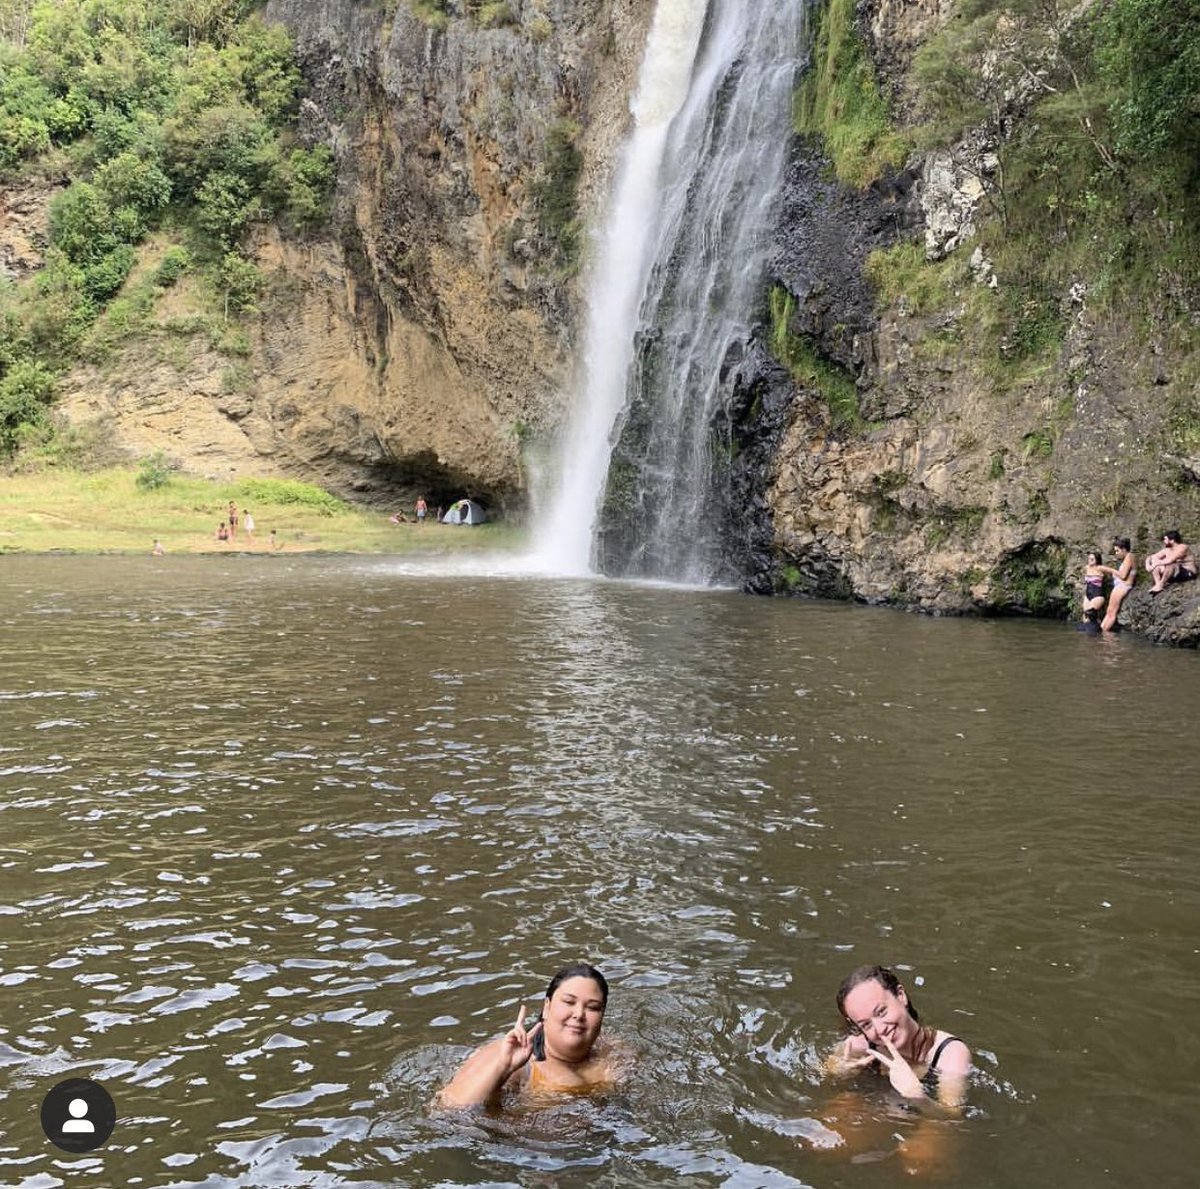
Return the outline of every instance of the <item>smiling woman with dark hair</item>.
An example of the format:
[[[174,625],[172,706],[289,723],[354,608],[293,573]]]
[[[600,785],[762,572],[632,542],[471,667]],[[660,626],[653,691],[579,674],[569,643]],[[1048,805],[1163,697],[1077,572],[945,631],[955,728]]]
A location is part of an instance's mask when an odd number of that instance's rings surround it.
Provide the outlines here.
[[[447,1108],[498,1105],[504,1086],[519,1083],[520,1087],[543,1092],[578,1093],[614,1084],[618,1076],[615,1048],[609,1041],[601,1041],[600,1034],[608,999],[608,985],[603,975],[591,965],[581,962],[562,967],[552,978],[546,990],[541,1017],[527,1030],[524,1005],[520,1007],[515,1024],[508,1032],[473,1052],[439,1095],[439,1104]]]
[[[886,1072],[893,1088],[907,1098],[932,1098],[948,1106],[959,1107],[965,1102],[967,1080],[971,1066],[971,1053],[966,1043],[951,1034],[922,1025],[916,1009],[903,985],[890,969],[880,966],[859,967],[843,980],[837,994],[837,1006],[851,1034],[827,1064],[833,1073],[850,1073],[873,1066]]]

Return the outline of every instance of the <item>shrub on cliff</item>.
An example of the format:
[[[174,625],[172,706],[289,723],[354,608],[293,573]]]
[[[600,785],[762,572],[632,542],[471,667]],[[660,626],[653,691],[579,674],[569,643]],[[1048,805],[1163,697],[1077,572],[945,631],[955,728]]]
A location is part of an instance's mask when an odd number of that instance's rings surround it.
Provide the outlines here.
[[[0,379],[0,452],[12,453],[22,428],[41,425],[45,421],[47,408],[54,395],[54,381],[52,373],[43,364],[27,360],[20,360],[11,366]]]
[[[545,154],[541,178],[534,184],[533,191],[538,211],[539,229],[549,242],[558,265],[565,271],[572,271],[578,263],[580,231],[577,208],[577,192],[583,161],[577,142],[581,129],[574,121],[563,119],[551,125],[546,135]]]

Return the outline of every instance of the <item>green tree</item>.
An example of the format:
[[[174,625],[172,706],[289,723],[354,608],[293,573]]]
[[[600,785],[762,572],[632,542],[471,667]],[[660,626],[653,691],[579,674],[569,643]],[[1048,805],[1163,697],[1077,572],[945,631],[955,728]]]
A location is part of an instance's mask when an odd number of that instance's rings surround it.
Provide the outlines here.
[[[202,41],[209,41],[219,45],[225,44],[239,22],[251,7],[249,0],[178,0],[170,7],[174,27],[185,35],[187,45],[192,46]]]
[[[55,93],[64,94],[83,76],[84,69],[96,59],[96,49],[87,11],[90,6],[86,0],[61,0],[57,3],[38,2],[33,9],[27,43],[29,58],[39,76]]]
[[[301,85],[301,78],[290,36],[282,26],[265,22],[255,14],[237,30],[226,53],[231,69],[241,81],[245,98],[273,125],[280,125],[294,114]]]
[[[23,426],[36,426],[44,423],[48,405],[54,394],[54,377],[44,364],[23,359],[10,367],[0,380],[0,450],[10,454],[17,443],[19,432]]]
[[[196,223],[212,239],[227,249],[231,248],[239,242],[245,230],[256,217],[259,209],[253,185],[244,178],[234,173],[219,171],[209,175],[201,185],[196,195]]]
[[[1098,12],[1096,47],[1101,74],[1112,90],[1111,110],[1119,148],[1132,156],[1157,159],[1188,160],[1193,164],[1200,149],[1200,0],[1174,0],[1169,5],[1148,0],[1112,0]]]
[[[40,358],[55,362],[67,362],[95,316],[95,304],[85,291],[84,269],[71,262],[59,248],[51,247],[47,254],[47,262],[34,281],[32,298],[26,307],[24,320],[29,338],[30,350]]]
[[[8,47],[0,43],[0,168],[7,168],[47,150],[50,146],[50,131],[45,118],[47,111],[54,101],[51,93],[42,81],[26,69],[23,60]]]
[[[83,293],[97,305],[101,305],[120,289],[136,260],[136,251],[127,243],[120,243],[110,252],[85,266],[83,272]]]
[[[223,295],[226,321],[231,310],[241,313],[253,312],[257,308],[256,301],[262,282],[262,275],[254,264],[236,252],[227,252],[222,260],[217,274]]]
[[[111,207],[129,206],[140,212],[149,213],[159,210],[169,202],[171,194],[171,181],[153,160],[145,160],[135,152],[126,150],[108,160],[94,172],[94,185]]]
[[[30,14],[34,0],[0,0],[0,41],[6,41],[18,47],[24,46],[30,23]]]
[[[258,112],[243,103],[235,102],[191,112],[182,112],[168,120],[164,128],[166,164],[182,195],[195,196],[206,179],[218,172],[241,178],[256,189],[261,180],[261,157],[263,148],[273,138],[270,130]]]
[[[278,198],[278,207],[286,207],[288,214],[299,228],[310,230],[319,227],[328,216],[330,192],[335,175],[335,166],[332,152],[326,146],[316,146],[313,150],[296,149],[280,162],[273,179],[273,189]]]
[[[52,241],[72,262],[82,264],[99,260],[113,250],[121,241],[121,237],[116,234],[112,209],[99,189],[90,183],[80,181],[74,183],[52,201],[49,210],[49,229]]]

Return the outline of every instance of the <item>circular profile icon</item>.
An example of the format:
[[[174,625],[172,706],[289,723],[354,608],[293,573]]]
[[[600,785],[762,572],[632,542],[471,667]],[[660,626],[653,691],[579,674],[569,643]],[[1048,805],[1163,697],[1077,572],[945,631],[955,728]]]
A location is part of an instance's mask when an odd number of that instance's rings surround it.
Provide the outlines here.
[[[57,1083],[46,1095],[41,1106],[40,1119],[45,1136],[60,1149],[73,1153],[83,1153],[99,1148],[107,1141],[115,1126],[116,1110],[114,1100],[102,1085],[89,1079],[73,1078]]]

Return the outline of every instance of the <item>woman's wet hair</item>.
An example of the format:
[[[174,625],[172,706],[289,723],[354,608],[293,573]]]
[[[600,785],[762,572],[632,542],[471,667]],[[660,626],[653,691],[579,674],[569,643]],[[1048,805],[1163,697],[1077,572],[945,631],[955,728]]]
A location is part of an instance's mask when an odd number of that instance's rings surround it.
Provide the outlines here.
[[[1120,548],[1128,553],[1131,548],[1130,538],[1126,537],[1119,537],[1114,539],[1112,543],[1114,547]]]
[[[856,1027],[846,1014],[844,1004],[850,992],[863,983],[870,981],[876,981],[887,991],[895,995],[903,988],[897,977],[889,968],[877,966],[861,966],[850,973],[842,982],[838,990],[836,999],[838,1011],[856,1032]],[[919,1022],[919,1015],[912,1001],[909,997],[906,1004],[909,1015]]]
[[[1090,565],[1099,565],[1102,560],[1102,554],[1097,550],[1089,550],[1087,553],[1087,563]]]
[[[585,962],[577,962],[565,966],[556,972],[549,982],[545,994],[547,1000],[551,999],[560,985],[571,978],[582,977],[594,981],[600,990],[602,1002],[602,1007],[606,1007],[608,996],[608,985],[606,980],[599,970]]]

